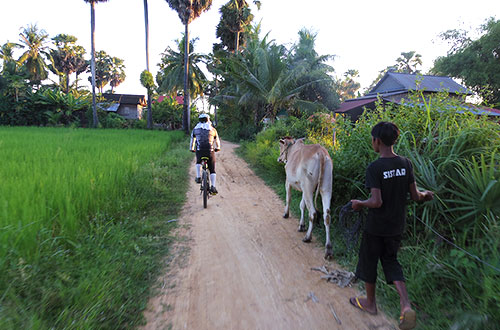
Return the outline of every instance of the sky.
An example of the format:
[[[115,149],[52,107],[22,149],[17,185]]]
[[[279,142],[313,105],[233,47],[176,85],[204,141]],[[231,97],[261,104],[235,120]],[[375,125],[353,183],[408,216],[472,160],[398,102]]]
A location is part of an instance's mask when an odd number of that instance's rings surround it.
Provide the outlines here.
[[[500,0],[426,0],[414,1],[388,0],[347,0],[343,1],[321,0],[261,0],[262,4],[259,12],[251,0],[247,0],[255,17],[253,22],[261,22],[262,36],[266,33],[279,44],[290,46],[298,41],[298,31],[305,28],[316,33],[316,52],[321,55],[335,55],[335,59],[330,63],[334,68],[336,77],[341,78],[348,69],[358,70],[362,90],[369,86],[382,70],[395,63],[401,52],[414,51],[422,55],[423,71],[430,69],[436,57],[445,55],[450,47],[438,37],[440,33],[450,29],[464,29],[474,31],[489,17],[500,18]],[[146,67],[145,48],[144,5],[142,0],[111,0],[96,4],[96,50],[103,50],[109,55],[123,59],[126,67],[127,80],[115,89],[115,93],[134,94],[146,94],[146,89],[141,86],[139,76]],[[77,43],[90,52],[90,5],[83,0],[17,0],[13,1],[1,1],[2,17],[0,21],[0,44],[10,41],[17,42],[22,28],[33,23],[48,33],[50,38],[63,33],[78,37]],[[150,32],[150,71],[156,76],[162,53],[168,46],[176,48],[175,40],[181,38],[184,28],[176,12],[171,9],[165,0],[148,0]],[[216,40],[215,29],[220,19],[219,8],[229,0],[214,0],[210,9],[190,24],[190,38],[200,38],[195,45],[195,52],[209,54]]]

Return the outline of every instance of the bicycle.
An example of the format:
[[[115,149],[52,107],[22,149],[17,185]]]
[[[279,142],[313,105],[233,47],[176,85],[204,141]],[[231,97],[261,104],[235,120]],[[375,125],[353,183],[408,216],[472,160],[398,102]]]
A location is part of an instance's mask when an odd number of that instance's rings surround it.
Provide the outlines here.
[[[210,190],[210,178],[208,168],[208,162],[209,158],[207,157],[201,157],[202,172],[200,189],[203,196],[203,204],[204,208],[207,208],[207,204],[209,196],[211,195]]]

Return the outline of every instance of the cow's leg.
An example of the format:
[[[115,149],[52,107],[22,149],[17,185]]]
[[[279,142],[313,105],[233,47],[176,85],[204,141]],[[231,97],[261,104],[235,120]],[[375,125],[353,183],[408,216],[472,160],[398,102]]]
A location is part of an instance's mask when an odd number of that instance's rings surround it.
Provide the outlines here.
[[[298,231],[300,232],[304,232],[306,231],[304,221],[305,203],[304,195],[303,193],[302,198],[300,204],[301,215],[300,220]]]
[[[303,194],[308,211],[309,221],[309,226],[306,234],[304,238],[303,237],[303,242],[307,242],[305,243],[311,242],[313,223],[316,213],[313,200],[313,194],[312,190],[308,191],[309,189],[305,190],[304,189],[304,194]]]
[[[322,195],[323,213],[324,223],[326,236],[325,253],[325,258],[328,259],[332,257],[333,257],[333,252],[332,245],[330,239],[330,221],[331,219],[330,214],[330,210],[331,194],[326,192],[322,192],[321,195]]]
[[[289,216],[289,207],[291,199],[291,186],[289,182],[287,180],[285,184],[286,196],[286,203],[283,217],[286,218],[290,217]]]

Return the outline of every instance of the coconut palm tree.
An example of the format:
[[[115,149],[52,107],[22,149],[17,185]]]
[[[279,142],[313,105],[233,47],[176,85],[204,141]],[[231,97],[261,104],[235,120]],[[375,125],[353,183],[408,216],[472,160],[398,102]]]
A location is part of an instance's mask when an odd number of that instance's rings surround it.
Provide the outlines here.
[[[18,63],[24,66],[29,76],[29,80],[32,85],[40,85],[42,80],[45,80],[48,76],[47,64],[45,62],[44,57],[49,58],[47,41],[48,35],[44,30],[39,30],[36,25],[30,25],[23,29],[23,30],[20,34],[21,42],[27,49],[21,56]]]
[[[3,88],[5,89],[7,94],[15,96],[14,97],[17,103],[19,99],[19,91],[27,88],[25,80],[29,77],[27,76],[25,68],[20,67],[18,62],[14,59],[13,54],[15,48],[19,48],[22,46],[13,42],[8,42],[0,47],[0,59],[3,60],[3,64],[0,77],[2,78],[4,84]]]
[[[212,3],[212,0],[166,0],[169,6],[178,13],[180,19],[185,26],[185,39],[190,41],[189,34],[189,23],[201,15],[201,13],[209,9]],[[183,124],[183,128],[188,135],[190,132],[190,104],[189,100],[188,69],[189,42],[185,42],[184,57],[184,103]]]
[[[289,51],[282,45],[276,45],[273,41],[267,42],[267,36],[261,40],[250,38],[247,45],[242,52],[222,60],[222,67],[214,72],[223,76],[224,86],[213,101],[218,104],[227,104],[232,110],[241,108],[245,108],[245,115],[248,119],[249,112],[253,114],[254,125],[258,126],[266,118],[273,121],[279,111],[284,110],[293,113],[298,109],[302,112],[313,112],[327,107],[320,100],[321,92],[314,98],[306,93],[310,87],[316,92],[320,91],[319,87],[323,86],[330,87],[332,80],[327,73],[330,69],[322,63],[323,57],[317,55],[312,47],[302,56],[291,56]],[[331,91],[331,87],[324,89]]]
[[[95,4],[99,2],[106,2],[109,0],[83,0],[90,4],[91,10],[91,62],[92,84],[92,96],[93,118],[93,127],[97,129],[98,123],[97,110],[96,106],[95,83]]]
[[[7,63],[15,61],[13,56],[14,50],[15,48],[19,48],[22,46],[20,45],[15,43],[9,42],[7,42],[0,47],[0,59],[3,60],[3,67],[4,69]]]
[[[297,85],[304,85],[308,84],[301,92],[297,106],[304,110],[309,109],[309,112],[314,112],[320,110],[324,107],[330,110],[337,108],[340,103],[336,90],[335,82],[331,75],[334,73],[334,68],[327,63],[334,59],[335,55],[319,55],[315,50],[316,34],[305,28],[299,31],[299,42],[292,47],[290,62],[291,67],[295,69],[302,69],[305,74],[298,79]],[[309,102],[304,104],[303,100]]]
[[[159,91],[174,96],[183,89],[185,68],[184,67],[184,49],[185,38],[184,37],[180,40],[176,40],[178,51],[176,51],[169,47],[166,50],[162,55],[160,66],[160,69],[157,75],[157,80],[159,87]],[[190,43],[188,61],[188,70],[189,74],[188,79],[188,85],[191,86],[188,94],[191,98],[195,98],[200,95],[203,95],[206,82],[206,78],[203,72],[199,66],[199,63],[208,60],[208,56],[201,54],[194,53],[194,45],[197,39],[190,40]]]

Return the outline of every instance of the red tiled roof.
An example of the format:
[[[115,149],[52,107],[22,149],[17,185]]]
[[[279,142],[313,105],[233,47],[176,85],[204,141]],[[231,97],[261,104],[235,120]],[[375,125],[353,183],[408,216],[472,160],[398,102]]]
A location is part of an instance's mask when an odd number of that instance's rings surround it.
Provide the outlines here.
[[[176,100],[178,104],[183,105],[184,101],[183,103],[183,96],[176,96],[175,99]],[[168,97],[169,96],[160,95],[156,101],[159,103],[161,103],[164,99]]]

